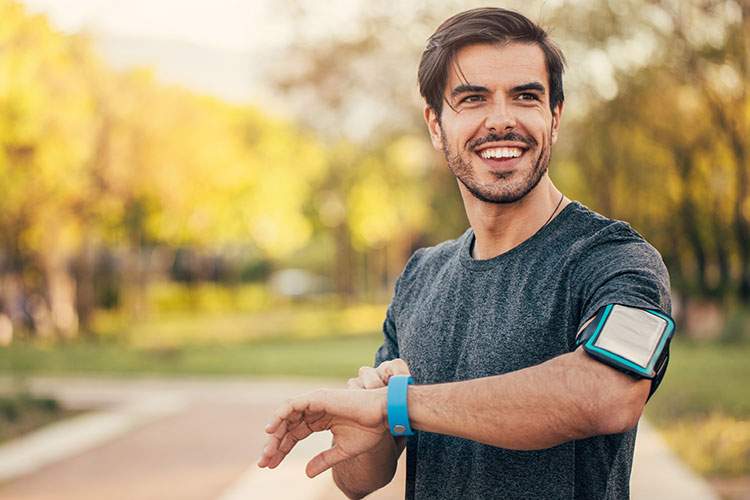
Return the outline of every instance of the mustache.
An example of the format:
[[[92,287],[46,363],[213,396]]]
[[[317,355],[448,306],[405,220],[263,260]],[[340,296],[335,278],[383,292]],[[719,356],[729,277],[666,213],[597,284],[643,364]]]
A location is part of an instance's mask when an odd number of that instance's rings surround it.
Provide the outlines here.
[[[516,142],[520,142],[532,146],[536,145],[537,141],[531,136],[524,136],[517,132],[512,131],[502,136],[494,133],[491,133],[483,137],[473,140],[468,146],[473,150],[489,142],[499,142],[503,141]]]

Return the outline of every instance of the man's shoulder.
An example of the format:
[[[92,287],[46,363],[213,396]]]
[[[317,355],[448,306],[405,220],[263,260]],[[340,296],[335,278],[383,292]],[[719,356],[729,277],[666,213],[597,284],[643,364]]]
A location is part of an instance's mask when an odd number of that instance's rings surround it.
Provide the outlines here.
[[[444,241],[434,246],[420,248],[414,252],[407,263],[401,276],[401,280],[410,281],[426,272],[434,272],[434,270],[439,269],[457,262],[460,258],[462,252],[472,234],[471,228],[468,228],[462,235],[457,238]]]
[[[571,208],[571,214],[567,219],[563,230],[570,240],[574,251],[585,252],[596,246],[607,245],[611,244],[613,248],[634,244],[641,246],[645,249],[656,251],[641,234],[636,231],[628,222],[609,218],[592,210],[577,202],[573,202]]]
[[[586,319],[602,305],[608,303],[621,303],[641,307],[654,307],[669,312],[671,308],[669,273],[658,250],[626,222],[607,218],[582,207],[590,213],[584,216],[588,221],[588,230],[580,229],[585,234],[570,247],[571,278],[581,289],[580,295],[588,298],[586,310],[581,317]]]

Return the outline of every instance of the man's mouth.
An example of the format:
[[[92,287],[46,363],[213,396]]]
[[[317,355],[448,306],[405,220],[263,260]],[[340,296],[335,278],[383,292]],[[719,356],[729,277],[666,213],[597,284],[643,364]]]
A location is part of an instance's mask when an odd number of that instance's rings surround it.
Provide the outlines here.
[[[496,148],[488,148],[478,152],[479,156],[485,159],[508,159],[517,158],[523,154],[524,150],[520,148],[514,147],[498,147]]]

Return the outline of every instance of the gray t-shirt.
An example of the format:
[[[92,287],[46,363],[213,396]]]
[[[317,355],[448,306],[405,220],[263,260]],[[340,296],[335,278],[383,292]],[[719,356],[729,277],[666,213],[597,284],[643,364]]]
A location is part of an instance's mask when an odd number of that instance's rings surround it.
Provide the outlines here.
[[[609,220],[574,201],[546,226],[523,243],[505,253],[488,260],[473,260],[469,252],[475,235],[470,228],[460,238],[415,252],[399,278],[384,324],[384,342],[376,354],[375,364],[399,357],[408,362],[415,384],[430,384],[465,380],[507,373],[538,364],[575,349],[575,336],[581,325],[605,305],[613,303],[652,308],[671,313],[669,277],[659,253],[625,222]],[[512,451],[446,435],[418,432],[407,440],[407,499],[517,499],[628,498],[635,432],[592,437],[537,451]]]

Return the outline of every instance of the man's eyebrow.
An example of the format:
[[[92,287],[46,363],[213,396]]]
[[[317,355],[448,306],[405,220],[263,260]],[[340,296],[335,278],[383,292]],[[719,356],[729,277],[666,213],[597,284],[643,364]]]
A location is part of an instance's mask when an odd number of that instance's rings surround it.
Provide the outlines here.
[[[532,90],[540,92],[541,94],[545,94],[545,88],[543,84],[539,82],[531,82],[523,84],[513,87],[511,90],[512,93],[519,93]]]
[[[459,85],[452,90],[450,97],[453,98],[460,94],[476,92],[479,93],[485,93],[489,92],[489,89],[483,86],[467,84]]]

